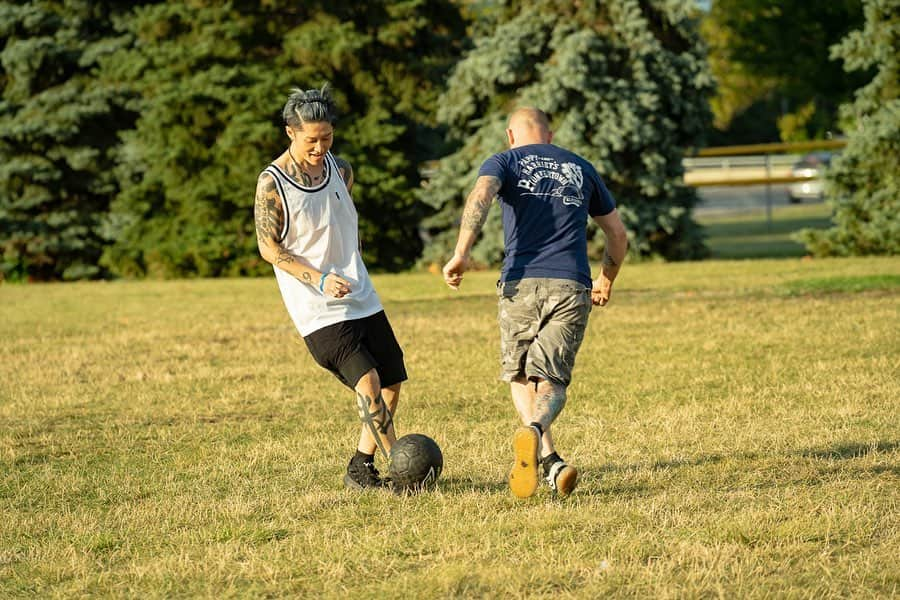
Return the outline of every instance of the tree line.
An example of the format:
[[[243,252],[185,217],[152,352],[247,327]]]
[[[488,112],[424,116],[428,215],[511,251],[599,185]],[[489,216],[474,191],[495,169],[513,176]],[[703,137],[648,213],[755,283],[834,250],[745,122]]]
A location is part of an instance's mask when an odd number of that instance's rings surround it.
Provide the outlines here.
[[[13,281],[125,277],[235,276],[268,271],[256,251],[251,201],[257,175],[286,145],[279,112],[291,87],[331,85],[341,111],[334,151],[354,164],[364,258],[374,270],[396,271],[443,259],[450,250],[460,207],[482,159],[503,147],[503,125],[507,112],[516,105],[535,104],[551,113],[557,141],[593,160],[616,196],[629,229],[633,255],[678,260],[705,256],[702,233],[690,215],[697,196],[681,182],[682,155],[704,144],[714,130],[715,80],[701,21],[715,18],[698,12],[693,1],[629,0],[554,2],[546,0],[454,0],[206,1],[26,0],[0,3],[0,279]],[[475,251],[483,264],[495,264],[502,254],[496,212]],[[867,0],[880,24],[900,0]],[[867,82],[880,65],[878,55],[860,68]],[[889,81],[872,94],[896,94]],[[723,21],[713,29],[741,28]]]

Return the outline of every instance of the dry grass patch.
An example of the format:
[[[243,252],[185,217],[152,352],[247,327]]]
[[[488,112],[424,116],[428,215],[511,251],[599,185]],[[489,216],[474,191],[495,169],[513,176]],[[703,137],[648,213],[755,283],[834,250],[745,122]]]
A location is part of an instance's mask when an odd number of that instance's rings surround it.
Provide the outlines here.
[[[593,315],[556,437],[562,453],[584,472],[576,495],[560,503],[543,491],[525,502],[512,498],[505,484],[514,411],[498,375],[494,273],[473,273],[456,294],[430,274],[378,276],[375,280],[407,356],[410,376],[397,420],[401,433],[419,431],[435,437],[445,453],[445,470],[438,491],[406,499],[380,493],[351,494],[341,489],[340,478],[358,429],[351,396],[315,365],[290,325],[272,280],[91,283],[0,287],[0,596],[213,597],[277,596],[356,597],[596,597],[610,594],[661,597],[708,596],[886,597],[900,592],[895,562],[900,540],[900,436],[897,425],[900,391],[900,259],[850,259],[627,265],[611,305]]]

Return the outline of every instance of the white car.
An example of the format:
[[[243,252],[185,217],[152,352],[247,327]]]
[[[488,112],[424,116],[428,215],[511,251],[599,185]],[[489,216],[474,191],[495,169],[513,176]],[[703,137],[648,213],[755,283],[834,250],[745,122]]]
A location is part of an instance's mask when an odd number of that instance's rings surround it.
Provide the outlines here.
[[[831,163],[832,153],[824,151],[808,153],[792,167],[792,176],[797,177],[805,177],[810,179],[793,183],[788,187],[788,196],[791,203],[798,203],[806,199],[823,200],[824,194],[822,175]]]

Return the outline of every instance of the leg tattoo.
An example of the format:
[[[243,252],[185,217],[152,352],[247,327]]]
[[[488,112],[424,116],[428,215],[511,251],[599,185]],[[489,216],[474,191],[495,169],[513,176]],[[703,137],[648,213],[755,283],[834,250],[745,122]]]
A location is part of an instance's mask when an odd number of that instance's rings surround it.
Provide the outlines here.
[[[566,388],[560,385],[547,381],[543,381],[536,385],[537,391],[535,402],[535,409],[534,420],[542,424],[545,428],[549,427],[561,412],[566,404]]]
[[[391,414],[379,391],[379,395],[372,399],[362,393],[357,393],[357,404],[359,416],[362,423],[368,428],[384,458],[389,461],[389,455],[384,446],[382,440],[382,436],[386,435],[393,423]],[[375,410],[370,412],[370,408]]]

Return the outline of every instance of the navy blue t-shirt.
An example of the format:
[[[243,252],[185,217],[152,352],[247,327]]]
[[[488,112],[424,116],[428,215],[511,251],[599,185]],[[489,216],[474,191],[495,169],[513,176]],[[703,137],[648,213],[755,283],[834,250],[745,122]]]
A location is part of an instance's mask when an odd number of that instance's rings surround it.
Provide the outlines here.
[[[591,287],[591,274],[587,254],[586,227],[588,216],[602,216],[614,211],[615,202],[594,168],[588,161],[569,151],[551,144],[534,144],[511,149],[494,155],[485,161],[479,171],[479,176],[495,176],[502,182],[498,195],[502,209],[505,251],[501,280],[508,281],[529,277],[570,279]]]

